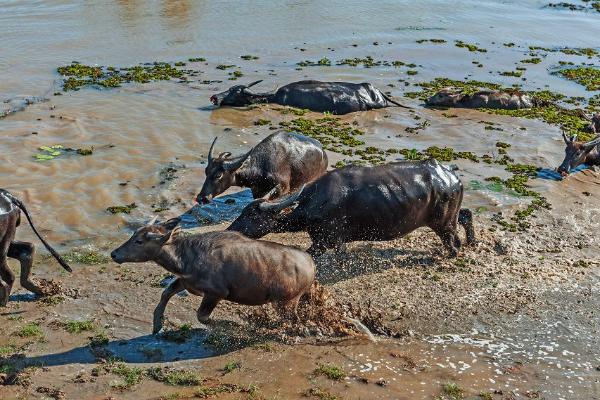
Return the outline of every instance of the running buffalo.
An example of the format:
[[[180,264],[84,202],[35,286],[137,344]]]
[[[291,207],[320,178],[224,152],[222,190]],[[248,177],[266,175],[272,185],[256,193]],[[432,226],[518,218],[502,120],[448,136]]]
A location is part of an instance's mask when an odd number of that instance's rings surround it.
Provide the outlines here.
[[[441,90],[437,93],[426,100],[426,105],[432,107],[474,108],[507,109],[511,110],[516,109],[526,109],[534,107],[537,101],[525,93],[515,91],[513,92],[487,90],[483,90],[472,94],[462,93],[460,89],[449,87]]]
[[[178,217],[159,224],[152,222],[136,231],[130,239],[110,254],[116,263],[153,261],[177,277],[164,291],[154,312],[153,333],[157,333],[162,329],[164,312],[168,302],[172,296],[184,290],[196,295],[204,295],[197,313],[198,320],[203,323],[207,322],[212,312],[222,299],[245,305],[259,305],[275,302],[290,316],[297,318],[296,310],[300,297],[309,291],[315,276],[315,265],[312,259],[306,252],[290,247],[270,242],[250,239],[237,232],[211,232],[202,234],[182,235],[176,226],[181,221]]]
[[[353,112],[396,106],[408,108],[395,101],[369,83],[327,82],[308,80],[291,83],[280,88],[273,92],[265,93],[252,93],[247,89],[263,81],[259,80],[248,85],[237,85],[221,93],[211,96],[210,101],[217,106],[227,106],[240,107],[260,103],[272,103],[320,112],[329,112],[337,115],[341,115]]]
[[[566,145],[565,152],[565,158],[557,170],[562,176],[567,176],[571,171],[581,164],[594,165],[600,165],[600,135],[588,142],[577,141],[577,135],[574,135],[568,138],[563,131],[563,139]]]
[[[0,188],[0,306],[6,306],[15,280],[15,276],[9,268],[7,262],[7,257],[19,260],[21,267],[20,282],[22,287],[36,294],[41,295],[47,294],[40,286],[35,284],[30,278],[33,261],[34,251],[34,245],[28,242],[16,241],[14,239],[17,227],[20,225],[21,215],[21,211],[24,213],[33,231],[51,254],[59,263],[62,267],[71,272],[71,268],[49,244],[45,240],[39,233],[33,224],[30,214],[23,203],[9,192]]]
[[[308,251],[311,255],[317,255],[329,248],[339,248],[343,243],[360,240],[383,241],[401,237],[422,226],[427,226],[434,230],[452,256],[456,256],[461,243],[457,233],[457,221],[466,229],[468,244],[474,242],[474,233],[471,210],[460,209],[463,196],[463,186],[456,174],[433,159],[423,161],[403,161],[375,167],[350,166],[332,171],[297,192],[277,201],[256,200],[248,205],[228,229],[240,232],[252,238],[259,238],[271,232],[284,232],[307,231],[312,239],[312,245]]]
[[[279,132],[271,135],[264,139],[248,152],[243,155],[232,157],[230,152],[221,153],[218,157],[213,157],[213,150],[217,137],[213,142],[208,153],[208,163],[205,170],[206,178],[200,192],[197,196],[198,203],[206,203],[232,186],[250,187],[255,198],[262,197],[268,194],[270,199],[274,199],[295,190],[325,173],[328,165],[328,158],[320,143],[316,140],[295,132]]]

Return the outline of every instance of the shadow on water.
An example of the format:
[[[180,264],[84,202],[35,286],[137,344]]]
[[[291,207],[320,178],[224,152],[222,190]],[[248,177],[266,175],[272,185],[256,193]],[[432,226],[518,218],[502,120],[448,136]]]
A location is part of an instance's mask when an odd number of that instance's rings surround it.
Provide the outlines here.
[[[145,335],[130,339],[112,341],[105,345],[92,347],[88,346],[77,347],[63,352],[21,358],[7,359],[4,363],[13,361],[17,370],[34,365],[42,365],[46,367],[76,364],[94,364],[98,362],[97,358],[113,358],[129,363],[171,362],[207,358],[216,354],[212,347],[205,345],[204,341],[208,335],[207,330],[194,329],[185,331],[174,331],[159,335]],[[167,340],[168,335],[177,338]]]
[[[212,202],[208,204],[197,204],[181,216],[182,222],[182,227],[187,229],[202,226],[223,223],[221,222],[232,221],[239,216],[241,212],[248,204],[254,200],[251,190],[247,189],[229,195],[225,195],[214,198]]]
[[[549,180],[559,181],[563,180],[563,178],[560,173],[559,173],[554,170],[545,168],[539,170],[537,174],[537,178]],[[585,164],[582,164],[571,170],[571,174],[582,171],[589,168],[589,166]]]

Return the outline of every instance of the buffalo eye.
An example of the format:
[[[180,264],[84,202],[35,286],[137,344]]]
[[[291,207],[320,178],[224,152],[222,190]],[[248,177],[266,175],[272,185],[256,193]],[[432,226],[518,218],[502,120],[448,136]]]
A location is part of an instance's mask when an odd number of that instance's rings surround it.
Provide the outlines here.
[[[219,172],[215,175],[215,179],[217,179],[217,180],[222,178],[223,176],[223,172]]]

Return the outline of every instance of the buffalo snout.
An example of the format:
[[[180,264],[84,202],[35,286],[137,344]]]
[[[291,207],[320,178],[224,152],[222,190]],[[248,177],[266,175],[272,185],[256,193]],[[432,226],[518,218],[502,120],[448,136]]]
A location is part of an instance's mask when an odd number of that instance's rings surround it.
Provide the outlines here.
[[[196,202],[201,205],[210,203],[212,199],[212,195],[205,195],[199,194],[196,198]]]
[[[119,264],[123,263],[122,259],[117,251],[118,250],[113,250],[110,255],[112,260],[117,263]]]
[[[219,101],[216,95],[214,95],[210,97],[210,100],[213,104],[217,106],[219,105]]]

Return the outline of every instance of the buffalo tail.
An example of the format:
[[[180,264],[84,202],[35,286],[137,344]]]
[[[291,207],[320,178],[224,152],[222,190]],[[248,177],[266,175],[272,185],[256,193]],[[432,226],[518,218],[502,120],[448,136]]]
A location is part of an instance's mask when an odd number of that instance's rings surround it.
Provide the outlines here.
[[[30,215],[24,204],[20,200],[13,196],[9,194],[11,200],[13,204],[23,211],[33,231],[45,247],[50,253],[58,262],[63,268],[69,272],[73,272],[71,268],[63,258],[50,246],[37,230],[34,225]]]
[[[389,96],[382,92],[383,97],[389,102],[397,106],[408,109],[411,109],[411,107],[406,106],[397,102],[394,100]]]

